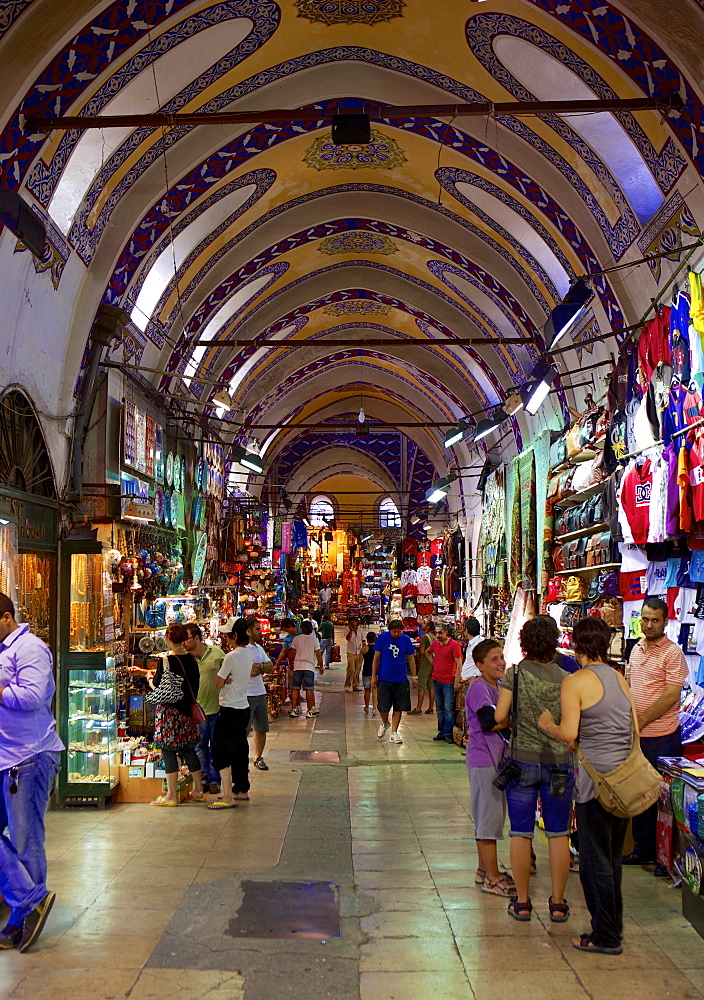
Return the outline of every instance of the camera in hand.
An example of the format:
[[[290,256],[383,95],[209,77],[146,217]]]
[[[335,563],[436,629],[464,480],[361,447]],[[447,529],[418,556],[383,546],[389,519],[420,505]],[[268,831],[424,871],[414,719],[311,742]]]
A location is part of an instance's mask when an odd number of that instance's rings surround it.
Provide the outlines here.
[[[519,778],[521,774],[520,766],[510,757],[503,757],[497,766],[497,777],[492,781],[493,786],[500,790],[504,791],[511,780]]]

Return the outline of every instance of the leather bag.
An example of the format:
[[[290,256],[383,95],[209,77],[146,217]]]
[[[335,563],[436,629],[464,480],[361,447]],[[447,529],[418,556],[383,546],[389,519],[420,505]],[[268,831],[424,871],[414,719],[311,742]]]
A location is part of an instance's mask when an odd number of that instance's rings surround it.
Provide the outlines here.
[[[576,745],[579,761],[593,781],[596,798],[605,810],[620,818],[630,818],[639,815],[656,802],[659,798],[661,778],[658,772],[645,757],[640,747],[635,718],[632,715],[633,733],[633,743],[631,751],[625,761],[612,771],[604,773],[598,772],[587,760],[578,744]]]
[[[580,602],[586,598],[587,594],[587,590],[586,581],[577,576],[568,576],[565,591],[565,600],[570,603]]]

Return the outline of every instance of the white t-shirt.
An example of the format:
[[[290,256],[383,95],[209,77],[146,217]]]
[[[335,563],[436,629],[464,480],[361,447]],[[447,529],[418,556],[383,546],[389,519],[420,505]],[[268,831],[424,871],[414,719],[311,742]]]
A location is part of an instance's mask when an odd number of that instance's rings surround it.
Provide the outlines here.
[[[330,602],[332,596],[332,592],[329,588],[325,588],[320,590],[319,595],[320,602],[327,604]]]
[[[317,636],[313,633],[306,635],[303,633],[294,637],[291,647],[295,651],[294,656],[293,670],[314,670],[317,664],[315,652],[320,650],[320,644]]]
[[[219,706],[240,709],[248,709],[247,689],[251,678],[251,670],[253,663],[253,654],[251,646],[238,647],[226,655],[218,672],[218,676],[224,679],[231,678],[230,683],[226,683],[219,690]]]
[[[468,641],[465,658],[461,672],[461,678],[463,681],[471,678],[480,676],[480,672],[475,663],[473,657],[472,652],[476,645],[483,640],[481,636],[475,636]]]
[[[247,697],[254,697],[267,694],[262,674],[258,674],[254,676],[250,676],[249,684],[247,690]],[[265,663],[269,658],[261,645],[257,644],[250,644],[249,649],[251,651],[253,659],[253,664]]]

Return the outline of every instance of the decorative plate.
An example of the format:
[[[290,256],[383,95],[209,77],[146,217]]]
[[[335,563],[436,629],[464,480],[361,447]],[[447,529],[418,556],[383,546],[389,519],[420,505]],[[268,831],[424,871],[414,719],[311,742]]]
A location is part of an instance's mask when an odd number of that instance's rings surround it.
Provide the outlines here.
[[[145,636],[140,639],[139,644],[140,651],[146,654],[153,652],[155,647],[155,642],[153,638],[149,636]]]
[[[204,487],[204,470],[205,466],[204,459],[200,457],[197,463],[195,479],[195,486],[197,490],[203,491]]]
[[[173,492],[171,500],[171,515],[170,519],[172,528],[177,528],[179,524],[183,522],[183,497],[181,493]]]
[[[164,491],[163,499],[164,503],[163,512],[163,522],[166,527],[170,527],[171,507],[171,493],[168,491]]]
[[[202,491],[205,493],[209,492],[209,465],[207,460],[203,460],[202,484],[201,487]]]
[[[175,491],[180,491],[181,487],[180,476],[181,465],[179,457],[175,454],[173,464],[173,487]]]
[[[173,486],[174,464],[174,457],[172,452],[170,451],[167,456],[166,463],[166,484],[169,488]]]
[[[186,478],[186,466],[185,457],[182,457],[181,462],[181,472],[180,477],[181,487],[181,491],[185,494]]]
[[[204,528],[206,524],[207,516],[207,505],[206,498],[203,496],[200,508],[199,517],[198,528]]]
[[[155,492],[154,502],[155,510],[155,516],[157,524],[161,524],[164,516],[164,491],[162,487],[158,486]]]
[[[154,637],[154,652],[162,652],[166,651],[167,647],[166,642],[164,637],[160,635]]]

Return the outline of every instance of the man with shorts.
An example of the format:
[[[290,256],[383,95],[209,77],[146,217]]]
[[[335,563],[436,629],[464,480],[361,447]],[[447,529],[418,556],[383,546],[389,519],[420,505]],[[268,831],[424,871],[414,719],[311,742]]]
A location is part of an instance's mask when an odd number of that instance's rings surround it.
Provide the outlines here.
[[[315,718],[320,712],[315,705],[314,696],[314,673],[316,662],[320,673],[324,674],[324,667],[319,642],[310,621],[303,621],[301,628],[301,634],[294,637],[291,645],[290,654],[293,670],[291,696],[292,709],[289,715],[294,718],[299,717],[301,713],[299,705],[301,689],[305,692],[307,708],[306,718]]]
[[[436,638],[436,631],[435,624],[431,621],[423,625],[423,633],[418,649],[418,685],[417,706],[409,713],[416,715],[422,713],[425,693],[427,690],[429,699],[429,706],[426,710],[426,714],[432,714],[434,710],[434,691],[432,681],[432,675],[433,663],[427,652],[430,645]]]
[[[362,648],[364,641],[363,634],[359,626],[358,618],[352,617],[348,623],[348,630],[346,634],[346,654],[347,666],[344,691],[360,691],[359,681],[362,663]]]
[[[250,710],[248,734],[253,732],[254,753],[253,766],[260,770],[268,770],[268,766],[264,760],[263,754],[269,729],[269,718],[266,689],[262,675],[272,672],[273,664],[260,644],[261,636],[260,625],[256,619],[251,618],[247,620],[249,626],[250,646],[253,658],[253,663],[247,693]]]
[[[409,637],[403,633],[403,623],[397,619],[389,622],[389,631],[381,633],[375,643],[372,670],[372,688],[377,690],[377,707],[382,721],[377,732],[377,737],[381,739],[389,728],[389,713],[392,712],[391,733],[390,742],[400,745],[403,741],[398,731],[402,712],[411,710],[410,689],[407,672],[411,671],[413,687],[417,686],[414,647]]]
[[[281,624],[281,630],[284,634],[281,649],[278,655],[273,669],[276,670],[281,662],[285,660],[287,663],[287,685],[289,692],[291,689],[292,681],[291,658],[290,653],[291,645],[295,636],[301,634],[301,631],[294,619],[290,618],[285,618]]]

